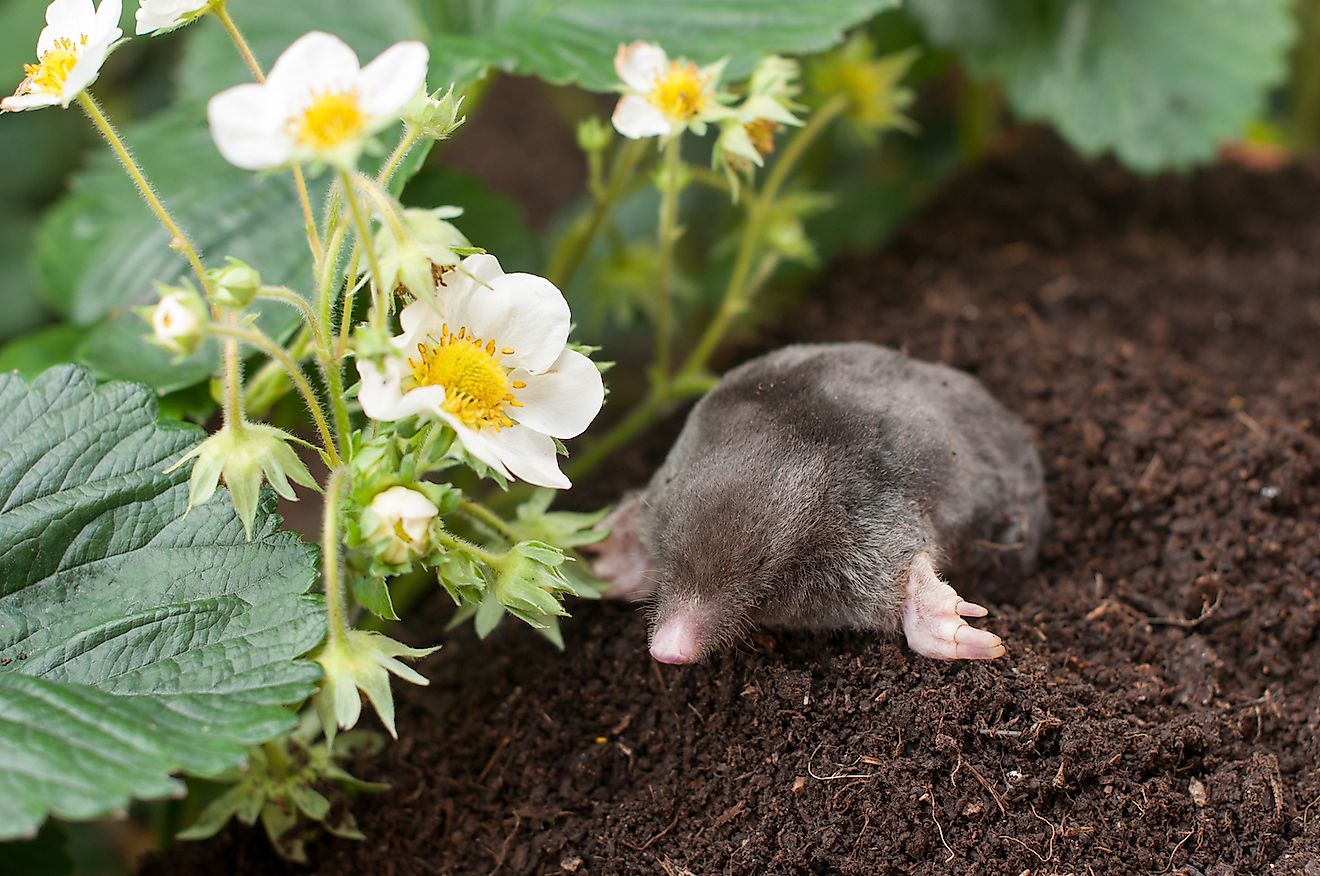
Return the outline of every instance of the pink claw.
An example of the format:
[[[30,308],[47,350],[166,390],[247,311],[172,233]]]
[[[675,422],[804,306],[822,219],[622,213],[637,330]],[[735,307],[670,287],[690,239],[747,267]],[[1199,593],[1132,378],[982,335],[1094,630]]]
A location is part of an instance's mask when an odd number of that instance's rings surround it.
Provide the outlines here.
[[[951,586],[939,578],[929,555],[922,553],[915,558],[909,571],[906,598],[902,607],[903,626],[909,646],[921,655],[937,659],[995,659],[1007,653],[1001,638],[990,631],[971,627],[963,617],[985,617],[989,613],[985,607],[961,599]]]

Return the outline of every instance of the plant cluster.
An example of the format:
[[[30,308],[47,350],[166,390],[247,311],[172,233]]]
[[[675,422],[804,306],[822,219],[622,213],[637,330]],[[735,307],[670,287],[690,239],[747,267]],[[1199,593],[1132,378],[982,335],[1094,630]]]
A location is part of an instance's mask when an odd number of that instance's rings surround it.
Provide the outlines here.
[[[1178,76],[1156,77],[1136,119],[1171,132],[1161,140],[1087,116],[1115,93],[1111,25],[1126,15],[1166,14],[1134,2],[1004,3],[992,13],[934,0],[841,0],[763,8],[753,0],[674,0],[667,24],[643,13],[645,4],[516,0],[492,12],[475,0],[267,3],[250,0],[142,0],[130,12],[139,38],[186,32],[175,105],[121,132],[96,96],[105,62],[125,44],[122,0],[23,0],[24,26],[46,10],[35,53],[0,115],[77,107],[107,147],[43,222],[34,247],[48,295],[71,320],[17,343],[15,356],[35,378],[0,373],[0,723],[0,839],[32,835],[49,815],[80,820],[122,811],[133,800],[183,795],[182,774],[224,784],[184,836],[208,836],[232,817],[263,825],[285,854],[299,857],[307,823],[355,835],[335,795],[373,789],[342,770],[343,756],[363,748],[362,699],[394,736],[394,683],[427,684],[414,662],[437,650],[398,642],[389,627],[429,593],[443,593],[483,638],[509,615],[559,645],[567,598],[596,598],[600,588],[577,551],[606,536],[600,513],[552,511],[553,498],[659,419],[712,385],[711,360],[739,323],[762,312],[767,287],[785,266],[813,267],[877,212],[877,188],[856,187],[843,162],[811,160],[843,141],[868,155],[882,132],[917,130],[908,118],[914,65],[953,47],[976,76],[1001,79],[1004,90],[969,85],[960,114],[979,120],[1002,99],[1025,116],[1049,119],[1085,150],[1111,149],[1140,168],[1187,164],[1244,123],[1289,38],[1281,0],[1269,0],[1240,32],[1218,26],[1239,0],[1196,18],[1190,31],[1237,44],[1262,63],[1197,73],[1197,42]],[[608,121],[591,109],[575,130],[588,173],[584,197],[552,231],[543,267],[520,246],[494,196],[444,174],[439,150],[486,94],[492,66],[616,94]],[[575,333],[579,326],[614,344],[641,317],[651,337],[617,369],[619,408],[608,429],[588,431],[605,406],[610,363]],[[319,546],[280,529],[274,496],[292,500],[320,494]],[[1232,106],[1202,103],[1205,75],[1241,98]],[[1085,102],[1039,85],[1071,77],[1097,94]],[[889,27],[844,34],[887,9]],[[176,420],[214,423],[210,435]]]

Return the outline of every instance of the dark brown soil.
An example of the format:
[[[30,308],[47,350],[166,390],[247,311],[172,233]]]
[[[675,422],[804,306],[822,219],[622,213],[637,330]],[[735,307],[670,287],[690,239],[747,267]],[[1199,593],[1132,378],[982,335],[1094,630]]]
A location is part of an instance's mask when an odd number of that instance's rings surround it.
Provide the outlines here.
[[[1046,462],[1055,529],[1035,578],[996,586],[989,625],[1009,641],[1010,656],[988,665],[937,664],[869,635],[766,635],[697,669],[660,668],[647,658],[643,617],[621,606],[577,606],[563,656],[512,625],[483,645],[462,633],[425,665],[431,688],[400,687],[400,742],[360,770],[393,786],[359,807],[367,842],[321,841],[310,848],[316,872],[327,874],[1034,874],[1320,874],[1320,521],[1320,171],[1296,166],[1267,176],[1228,166],[1184,180],[1139,181],[1108,165],[1087,165],[1035,140],[964,178],[882,255],[837,268],[786,328],[759,337],[758,348],[796,340],[870,339],[972,371],[1034,427]],[[151,873],[268,873],[282,870],[259,833],[230,830],[211,843],[183,846]],[[673,429],[622,459],[586,498],[603,499],[646,476]],[[439,637],[438,625],[412,631],[419,643]]]

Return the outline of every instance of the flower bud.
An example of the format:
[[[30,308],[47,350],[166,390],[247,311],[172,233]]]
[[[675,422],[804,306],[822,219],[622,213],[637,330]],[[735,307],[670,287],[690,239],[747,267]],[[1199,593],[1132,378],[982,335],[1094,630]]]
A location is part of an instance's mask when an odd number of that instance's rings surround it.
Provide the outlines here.
[[[180,356],[188,356],[197,350],[205,336],[206,310],[200,298],[192,289],[162,287],[160,291],[162,296],[157,306],[139,311],[151,322],[155,344]]]
[[[607,126],[594,116],[590,116],[581,122],[577,127],[576,134],[578,145],[585,153],[602,152],[609,144],[613,135],[612,127]]]
[[[393,486],[377,494],[362,515],[362,531],[365,539],[373,544],[383,561],[392,565],[402,565],[423,554],[430,548],[430,525],[439,512],[438,507],[419,491],[403,486]]]
[[[458,115],[464,98],[461,94],[456,97],[451,86],[443,95],[439,90],[430,94],[422,91],[404,107],[403,118],[405,122],[419,129],[422,136],[436,140],[448,138],[466,119]]]
[[[252,302],[261,286],[261,277],[257,271],[245,263],[230,256],[225,267],[211,271],[210,276],[212,283],[212,300],[217,306],[233,310],[242,310]]]

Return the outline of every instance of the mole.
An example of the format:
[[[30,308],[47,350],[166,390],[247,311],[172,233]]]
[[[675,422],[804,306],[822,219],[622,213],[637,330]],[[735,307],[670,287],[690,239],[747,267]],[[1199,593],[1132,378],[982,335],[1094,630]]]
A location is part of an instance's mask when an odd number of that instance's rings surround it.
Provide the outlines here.
[[[646,488],[625,498],[607,519],[612,533],[597,546],[592,567],[611,584],[606,596],[650,601],[650,654],[664,664],[694,663],[735,642],[757,626],[788,629],[871,629],[891,635],[901,628],[912,651],[937,659],[993,659],[1006,653],[1001,637],[966,622],[989,614],[986,608],[963,599],[943,577],[989,574],[1018,580],[1034,572],[1039,546],[1049,527],[1041,462],[1025,426],[968,374],[871,343],[792,345],[743,364],[723,377],[693,409],[669,454]]]

